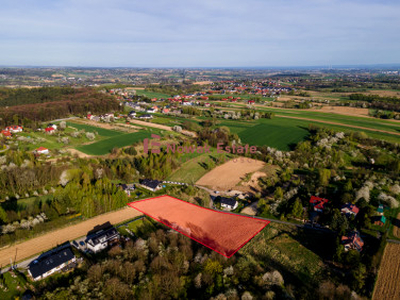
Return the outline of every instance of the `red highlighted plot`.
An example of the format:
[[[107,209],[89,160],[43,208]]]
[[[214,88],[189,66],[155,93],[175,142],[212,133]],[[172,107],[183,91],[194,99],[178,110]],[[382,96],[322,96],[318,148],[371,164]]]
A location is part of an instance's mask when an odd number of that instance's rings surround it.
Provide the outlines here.
[[[170,196],[165,195],[160,197],[151,198],[129,203],[128,205],[161,223],[181,233],[228,258],[232,256],[266,226],[270,222],[263,220],[257,219],[250,217],[237,215],[216,211],[198,206]]]

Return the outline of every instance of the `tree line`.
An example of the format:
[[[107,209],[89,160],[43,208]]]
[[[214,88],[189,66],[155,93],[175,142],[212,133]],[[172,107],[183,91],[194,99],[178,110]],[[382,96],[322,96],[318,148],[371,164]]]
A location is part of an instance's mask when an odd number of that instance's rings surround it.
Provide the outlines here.
[[[84,115],[89,112],[94,113],[103,113],[120,110],[120,106],[117,100],[110,96],[98,92],[93,89],[87,88],[74,89],[70,88],[54,88],[57,92],[49,92],[49,88],[45,88],[45,91],[39,92],[34,89],[15,94],[19,97],[11,96],[0,101],[0,103],[8,103],[12,100],[23,104],[6,107],[0,111],[0,125],[2,127],[13,124],[34,128],[38,127],[40,122],[66,117],[72,115]],[[21,99],[22,95],[30,95],[29,97]]]

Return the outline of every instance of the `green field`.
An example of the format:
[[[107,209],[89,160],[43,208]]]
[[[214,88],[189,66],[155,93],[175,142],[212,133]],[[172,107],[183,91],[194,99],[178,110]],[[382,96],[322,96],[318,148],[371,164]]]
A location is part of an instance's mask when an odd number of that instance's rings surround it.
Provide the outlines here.
[[[257,121],[223,121],[218,124],[221,126],[226,126],[230,128],[231,132],[238,134],[242,143],[251,145],[264,146],[264,145],[287,151],[293,145],[304,139],[308,134],[307,128],[308,123],[304,121],[284,119],[282,118],[275,118],[273,119],[261,119]]]
[[[323,266],[323,257],[331,254],[329,238],[329,234],[312,231],[308,231],[291,226],[271,223],[258,234],[247,244],[239,251],[240,255],[254,257],[259,261],[262,261],[265,265],[277,269],[284,277],[300,283],[308,287],[313,285],[323,278],[324,269]]]
[[[116,147],[119,148],[125,147],[133,144],[151,136],[151,131],[144,130],[139,132],[129,133],[124,133],[90,144],[76,147],[76,149],[87,154],[92,155],[104,155],[110,153],[111,150]]]
[[[145,96],[149,98],[169,98],[172,96],[164,93],[162,93],[149,91],[143,90],[136,90],[136,95],[141,96]]]
[[[97,132],[99,136],[108,137],[116,136],[121,134],[121,132],[113,130],[110,130],[102,128],[84,124],[80,124],[71,122],[67,122],[67,125],[71,127],[75,128],[79,130],[84,130],[87,132],[92,132],[96,131]]]

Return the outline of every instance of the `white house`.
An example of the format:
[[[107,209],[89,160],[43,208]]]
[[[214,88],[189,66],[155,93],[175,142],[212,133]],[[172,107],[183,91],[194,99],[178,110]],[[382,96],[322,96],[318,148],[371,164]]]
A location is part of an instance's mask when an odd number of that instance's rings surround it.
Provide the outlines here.
[[[220,199],[221,207],[226,208],[232,210],[236,209],[238,205],[238,202],[235,200],[231,198],[227,198],[223,197]]]
[[[35,151],[37,154],[49,154],[49,149],[42,147],[37,148]]]
[[[87,236],[86,241],[87,249],[94,253],[97,253],[108,247],[111,244],[118,241],[120,237],[120,236],[117,230],[113,227],[109,227],[108,229],[104,229],[100,230],[93,234]]]
[[[11,133],[15,133],[22,132],[23,130],[22,126],[18,125],[11,125],[13,126],[9,126],[5,128],[5,130],[11,132]]]

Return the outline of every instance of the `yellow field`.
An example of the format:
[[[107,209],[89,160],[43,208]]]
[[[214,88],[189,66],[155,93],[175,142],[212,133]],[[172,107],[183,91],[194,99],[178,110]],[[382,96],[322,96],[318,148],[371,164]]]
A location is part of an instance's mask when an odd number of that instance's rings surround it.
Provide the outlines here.
[[[400,244],[389,243],[386,247],[379,271],[377,280],[372,300],[396,299],[400,299],[400,284],[399,286],[400,278]]]

